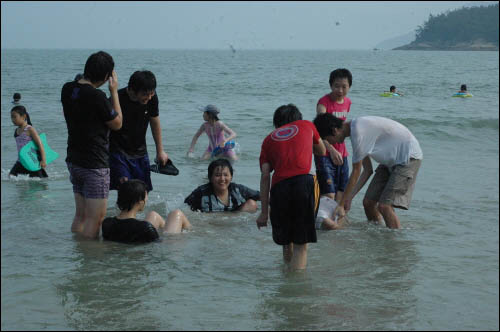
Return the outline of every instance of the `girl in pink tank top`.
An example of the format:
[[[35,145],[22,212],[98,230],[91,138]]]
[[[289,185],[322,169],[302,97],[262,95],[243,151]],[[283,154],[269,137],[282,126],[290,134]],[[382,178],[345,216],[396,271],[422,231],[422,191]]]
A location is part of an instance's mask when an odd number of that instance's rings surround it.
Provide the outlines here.
[[[13,134],[16,141],[18,155],[21,149],[28,143],[33,140],[38,146],[41,156],[40,166],[43,167],[38,171],[29,171],[19,162],[19,156],[9,174],[15,176],[19,174],[27,174],[31,177],[47,177],[46,171],[44,169],[47,165],[44,147],[36,130],[32,125],[28,114],[24,106],[19,105],[12,108],[11,113],[11,119],[14,125],[18,127]]]
[[[232,148],[228,148],[224,149],[226,143],[237,137],[236,133],[221,121],[219,119],[217,115],[220,111],[215,105],[208,105],[200,110],[203,112],[203,118],[205,121],[200,127],[193,137],[188,153],[188,156],[192,156],[194,151],[194,147],[200,135],[204,132],[207,134],[209,141],[209,145],[201,158],[205,160],[210,158],[214,150],[219,147],[223,150],[222,155],[233,161],[237,160],[237,156]],[[226,138],[225,133],[229,134]]]

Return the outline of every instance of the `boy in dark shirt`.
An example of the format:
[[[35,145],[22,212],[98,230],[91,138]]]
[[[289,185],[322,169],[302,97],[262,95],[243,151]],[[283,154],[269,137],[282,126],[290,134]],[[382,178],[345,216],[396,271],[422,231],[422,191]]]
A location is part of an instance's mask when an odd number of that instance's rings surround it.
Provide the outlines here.
[[[109,131],[121,129],[122,123],[122,115],[118,97],[118,82],[113,59],[108,53],[101,51],[91,55],[86,61],[83,77],[76,81],[67,82],[63,87],[61,93],[61,100],[68,131],[68,142],[66,163],[69,171],[75,199],[75,214],[71,230],[89,238],[96,238],[99,234],[100,227],[106,213],[107,201],[109,190]],[[111,95],[111,103],[103,92],[98,88],[108,81]]]

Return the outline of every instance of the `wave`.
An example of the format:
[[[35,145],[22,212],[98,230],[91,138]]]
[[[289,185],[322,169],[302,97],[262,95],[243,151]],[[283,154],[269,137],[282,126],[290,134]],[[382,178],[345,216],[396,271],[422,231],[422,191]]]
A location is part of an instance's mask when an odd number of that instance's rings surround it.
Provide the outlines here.
[[[432,119],[406,118],[394,118],[394,120],[399,122],[403,124],[409,128],[420,127],[424,127],[428,129],[436,128],[449,127],[459,129],[467,129],[471,128],[478,129],[492,129],[498,131],[499,129],[499,118],[493,118],[473,119],[462,117],[450,118],[436,117]]]

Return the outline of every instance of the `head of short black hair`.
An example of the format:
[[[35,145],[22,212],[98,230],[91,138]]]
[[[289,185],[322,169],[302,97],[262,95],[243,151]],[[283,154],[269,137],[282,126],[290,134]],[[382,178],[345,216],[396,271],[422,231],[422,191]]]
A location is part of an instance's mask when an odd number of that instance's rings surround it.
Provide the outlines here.
[[[145,199],[146,194],[147,190],[146,184],[141,180],[136,179],[132,179],[120,184],[118,190],[117,205],[120,210],[125,211],[123,210],[130,211],[135,204]]]
[[[391,86],[390,87],[390,92],[394,92],[396,89],[397,88],[393,85]]]
[[[79,73],[75,75],[77,76],[74,77],[74,81],[77,81],[83,78],[83,74]]]
[[[289,123],[299,120],[302,120],[302,115],[298,108],[293,104],[289,104],[287,105],[283,105],[277,108],[274,113],[273,120],[273,124],[275,128],[278,128]]]
[[[322,113],[317,115],[313,122],[321,138],[325,138],[327,136],[331,136],[334,128],[340,129],[345,121],[336,117],[330,113]]]
[[[14,93],[13,97],[14,101],[17,101],[21,99],[21,94],[16,92],[17,93]]]
[[[342,79],[346,78],[348,80],[349,86],[350,88],[352,85],[352,76],[351,72],[347,69],[343,68],[340,68],[335,70],[330,73],[329,82],[330,86],[332,86],[334,81],[337,79]]]
[[[104,80],[111,76],[114,68],[114,63],[113,59],[110,54],[103,51],[100,51],[91,55],[90,55],[86,62],[83,76],[91,82],[94,83]]]
[[[155,91],[156,87],[156,80],[155,76],[152,72],[147,70],[141,71],[136,71],[130,76],[128,84],[128,88],[136,93],[141,92],[150,92]]]
[[[32,125],[29,114],[28,113],[25,107],[21,105],[16,105],[18,106],[14,106],[11,110],[11,114],[13,112],[15,112],[22,116],[26,116],[27,123],[30,125]]]
[[[233,175],[233,169],[231,164],[227,159],[221,158],[219,159],[214,160],[209,164],[208,169],[208,178],[210,182],[212,177],[212,176],[215,171],[218,167],[226,168],[226,166],[229,170],[232,177]]]
[[[467,89],[467,88],[466,84],[462,84],[461,86],[461,90],[464,91],[468,90]]]

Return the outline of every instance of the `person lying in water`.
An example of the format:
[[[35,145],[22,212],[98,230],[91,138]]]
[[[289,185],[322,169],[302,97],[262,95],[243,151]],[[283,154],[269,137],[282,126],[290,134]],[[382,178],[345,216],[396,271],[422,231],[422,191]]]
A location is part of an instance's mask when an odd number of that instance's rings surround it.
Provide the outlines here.
[[[131,179],[120,185],[118,192],[117,205],[121,211],[119,215],[115,217],[109,217],[105,219],[102,224],[102,234],[104,239],[114,241],[129,243],[138,243],[151,242],[159,239],[159,233],[180,233],[184,230],[191,229],[191,225],[189,221],[181,210],[177,209],[169,213],[166,221],[157,212],[152,211],[147,214],[145,220],[137,220],[137,213],[144,210],[148,199],[147,186],[142,180],[135,179]]]
[[[188,204],[193,211],[210,212],[236,211],[253,213],[257,211],[257,205],[256,201],[260,199],[260,192],[249,188],[240,184],[232,183],[233,173],[233,169],[230,162],[226,159],[216,159],[209,164],[208,169],[208,173],[209,183],[202,185],[197,188],[183,201]]]

